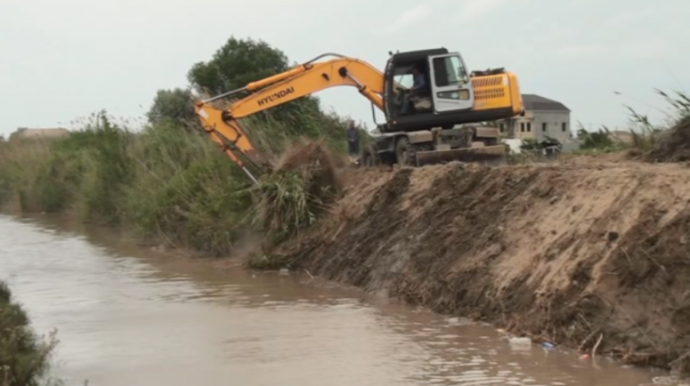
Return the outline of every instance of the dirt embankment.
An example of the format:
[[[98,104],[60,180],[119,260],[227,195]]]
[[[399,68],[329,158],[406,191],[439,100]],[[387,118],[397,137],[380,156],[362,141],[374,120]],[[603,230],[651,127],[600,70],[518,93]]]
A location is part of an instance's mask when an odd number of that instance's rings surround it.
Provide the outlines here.
[[[627,162],[601,164],[594,160],[554,165],[511,166],[492,168],[459,164],[413,169],[355,171],[347,180],[344,197],[332,208],[332,214],[309,232],[274,251],[294,268],[306,268],[313,274],[398,297],[410,303],[423,305],[442,313],[470,316],[495,323],[517,334],[525,334],[588,351],[601,339],[597,354],[610,353],[632,364],[690,367],[690,167],[679,164],[657,165]]]

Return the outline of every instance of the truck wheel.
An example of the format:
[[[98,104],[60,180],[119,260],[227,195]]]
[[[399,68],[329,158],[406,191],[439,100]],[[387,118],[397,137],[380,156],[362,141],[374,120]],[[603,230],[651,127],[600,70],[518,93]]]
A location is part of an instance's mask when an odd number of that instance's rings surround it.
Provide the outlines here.
[[[401,166],[414,166],[414,151],[407,137],[402,137],[398,139],[396,147],[396,153],[397,163]]]
[[[363,166],[368,168],[369,167],[373,167],[378,164],[377,156],[378,156],[372,146],[367,146],[364,151],[362,158],[363,158]]]

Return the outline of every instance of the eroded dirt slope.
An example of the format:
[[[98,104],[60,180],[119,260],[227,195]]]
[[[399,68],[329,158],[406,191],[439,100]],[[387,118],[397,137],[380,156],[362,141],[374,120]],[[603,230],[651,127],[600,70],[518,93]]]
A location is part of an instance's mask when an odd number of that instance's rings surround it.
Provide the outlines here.
[[[332,214],[311,231],[275,252],[294,268],[300,267],[327,278],[390,294],[413,304],[421,304],[439,312],[470,316],[506,327],[513,333],[524,333],[557,343],[590,350],[601,336],[600,352],[609,352],[631,363],[664,366],[688,366],[690,343],[690,167],[678,164],[656,165],[626,162],[599,164],[595,160],[568,164],[490,168],[460,164],[390,171],[362,170],[348,177],[345,196],[334,206]]]

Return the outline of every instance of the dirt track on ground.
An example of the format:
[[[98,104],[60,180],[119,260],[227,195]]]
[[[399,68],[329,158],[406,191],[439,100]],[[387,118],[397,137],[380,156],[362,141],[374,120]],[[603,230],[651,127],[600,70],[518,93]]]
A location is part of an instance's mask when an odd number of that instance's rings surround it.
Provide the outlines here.
[[[444,313],[469,316],[507,328],[511,333],[524,334],[589,352],[601,337],[598,354],[609,353],[630,363],[668,367],[690,367],[690,255],[690,167],[686,164],[659,165],[630,162],[610,162],[591,157],[557,164],[495,167],[468,166],[460,163],[431,167],[389,170],[359,170],[346,176],[344,197],[332,208],[332,213],[308,233],[273,252],[296,268],[306,268],[313,274],[390,295]]]

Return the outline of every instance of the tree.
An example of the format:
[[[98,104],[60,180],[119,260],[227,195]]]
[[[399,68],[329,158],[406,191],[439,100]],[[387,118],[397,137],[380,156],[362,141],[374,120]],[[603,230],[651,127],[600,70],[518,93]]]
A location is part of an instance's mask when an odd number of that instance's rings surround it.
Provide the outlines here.
[[[200,62],[194,65],[188,74],[188,78],[193,87],[200,92],[205,92],[215,95],[223,92],[240,88],[253,81],[287,70],[289,66],[287,58],[283,52],[270,46],[262,41],[255,41],[251,39],[241,40],[231,37],[214,55],[208,63]]]
[[[194,109],[194,99],[190,90],[176,88],[173,90],[159,90],[155,98],[152,106],[147,115],[148,120],[152,123],[159,123],[163,121],[170,121],[176,123],[187,123],[196,122],[196,115]]]
[[[231,37],[221,48],[217,50],[210,61],[196,63],[188,73],[188,79],[194,89],[202,95],[216,95],[244,87],[249,83],[285,71],[290,67],[286,56],[282,51],[270,46],[265,42],[248,39],[244,40]],[[264,118],[271,116],[276,119],[289,124],[302,134],[315,134],[323,117],[318,100],[313,97],[305,97],[260,114]]]

